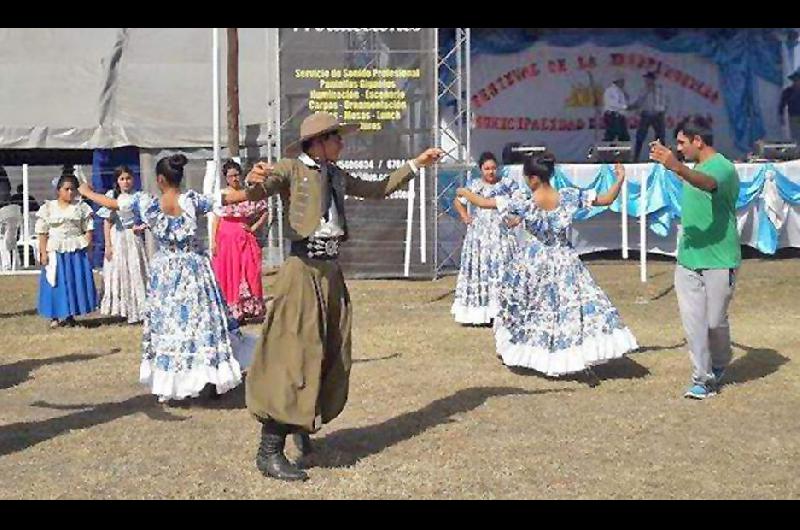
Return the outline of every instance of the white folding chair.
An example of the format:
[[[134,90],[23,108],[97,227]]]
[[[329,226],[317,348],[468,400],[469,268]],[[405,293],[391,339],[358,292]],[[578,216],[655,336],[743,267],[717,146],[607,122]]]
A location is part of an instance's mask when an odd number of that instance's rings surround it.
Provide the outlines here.
[[[29,235],[27,239],[24,238],[22,223],[20,221],[19,230],[19,237],[16,246],[22,249],[22,252],[31,252],[34,257],[34,264],[39,264],[38,237],[35,232],[36,216],[36,212],[29,212]]]
[[[0,208],[0,270],[16,270],[17,266],[17,256],[16,252],[17,242],[17,233],[22,220],[22,215],[21,208],[17,205],[9,205],[4,207]]]

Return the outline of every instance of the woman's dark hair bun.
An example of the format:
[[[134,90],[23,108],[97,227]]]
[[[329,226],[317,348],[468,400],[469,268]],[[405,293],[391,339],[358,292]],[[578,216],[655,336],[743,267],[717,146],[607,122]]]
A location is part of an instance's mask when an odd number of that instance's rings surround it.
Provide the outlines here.
[[[550,165],[555,166],[556,160],[554,154],[548,151],[546,151],[535,157],[538,163],[546,165]]]
[[[178,153],[179,154],[174,154],[169,157],[168,162],[170,168],[178,172],[182,171],[184,166],[188,163],[188,159],[185,155]]]
[[[548,182],[554,173],[556,161],[554,154],[548,151],[546,151],[539,154],[527,158],[523,164],[523,174],[528,177],[536,176],[544,182]]]
[[[178,187],[184,175],[184,166],[189,162],[185,155],[178,153],[167,157],[163,157],[156,163],[156,174],[164,177],[171,186]]]

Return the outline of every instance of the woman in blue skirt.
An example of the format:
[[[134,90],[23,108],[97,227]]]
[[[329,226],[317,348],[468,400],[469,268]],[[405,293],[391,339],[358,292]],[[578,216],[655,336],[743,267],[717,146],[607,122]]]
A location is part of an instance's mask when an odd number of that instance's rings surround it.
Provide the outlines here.
[[[40,262],[44,268],[40,277],[38,308],[39,314],[51,320],[50,328],[74,323],[74,316],[90,313],[97,308],[97,297],[92,270],[88,257],[91,246],[93,225],[92,210],[88,204],[77,201],[79,184],[76,176],[64,175],[57,182],[57,199],[48,201],[37,211],[35,229],[39,239]]]

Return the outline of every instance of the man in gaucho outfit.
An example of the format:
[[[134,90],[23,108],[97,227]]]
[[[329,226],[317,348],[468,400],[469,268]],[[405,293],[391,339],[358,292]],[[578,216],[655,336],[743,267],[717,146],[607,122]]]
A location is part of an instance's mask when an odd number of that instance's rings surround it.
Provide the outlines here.
[[[354,177],[335,165],[344,146],[342,137],[356,130],[358,126],[341,124],[329,113],[316,113],[302,121],[299,140],[287,147],[288,157],[271,166],[263,162],[257,163],[246,179],[251,188],[234,192],[254,201],[279,193],[284,203],[286,235],[291,242],[291,254],[279,270],[274,288],[274,299],[268,307],[263,326],[261,342],[247,375],[246,396],[248,410],[262,423],[261,440],[256,459],[257,468],[266,476],[284,480],[306,480],[308,475],[284,456],[285,437],[292,432],[303,454],[312,452],[309,435],[338,416],[347,402],[351,361],[351,301],[337,258],[340,243],[347,240],[348,231],[344,208],[344,194],[371,199],[383,199],[402,187],[418,173],[420,167],[431,165],[444,154],[438,147],[428,149],[383,180],[367,181]]]

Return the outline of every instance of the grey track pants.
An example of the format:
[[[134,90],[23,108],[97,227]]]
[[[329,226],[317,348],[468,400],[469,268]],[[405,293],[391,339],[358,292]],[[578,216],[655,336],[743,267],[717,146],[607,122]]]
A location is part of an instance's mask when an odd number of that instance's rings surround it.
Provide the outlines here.
[[[730,362],[732,355],[729,323],[728,318],[728,308],[735,289],[736,269],[710,269],[694,271],[677,264],[675,272],[675,286],[681,318],[686,336],[693,368],[693,383],[705,385],[714,381],[712,368],[721,369],[726,368]]]

